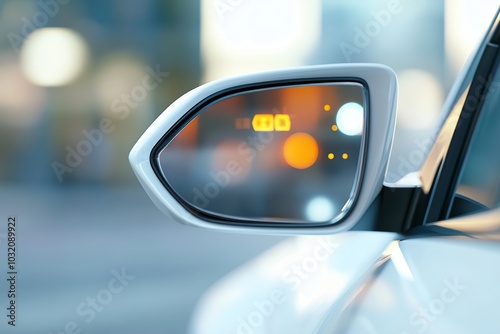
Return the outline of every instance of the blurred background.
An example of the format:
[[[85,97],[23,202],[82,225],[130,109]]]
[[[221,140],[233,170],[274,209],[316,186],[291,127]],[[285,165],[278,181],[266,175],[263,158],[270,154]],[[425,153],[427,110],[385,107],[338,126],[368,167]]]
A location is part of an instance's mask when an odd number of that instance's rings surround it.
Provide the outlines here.
[[[477,45],[498,8],[499,1],[482,0],[480,6],[474,0],[377,0],[363,1],[341,0],[203,0],[199,1],[121,0],[12,0],[0,2],[0,247],[0,274],[7,275],[5,258],[7,217],[12,214],[18,218],[18,325],[15,329],[0,321],[1,333],[60,333],[72,322],[87,333],[183,333],[187,331],[191,311],[203,291],[225,274],[263,250],[279,242],[283,238],[223,234],[186,227],[170,222],[151,203],[134,177],[128,162],[128,152],[139,137],[160,113],[179,96],[202,83],[237,74],[302,65],[354,62],[374,62],[389,65],[397,72],[400,82],[400,102],[395,144],[386,181],[394,181],[419,168],[431,143],[444,99],[460,69]],[[134,277],[122,291],[94,309],[95,318],[79,315],[78,306],[99,295],[113,277],[114,269]],[[6,295],[7,286],[0,284],[0,296]]]

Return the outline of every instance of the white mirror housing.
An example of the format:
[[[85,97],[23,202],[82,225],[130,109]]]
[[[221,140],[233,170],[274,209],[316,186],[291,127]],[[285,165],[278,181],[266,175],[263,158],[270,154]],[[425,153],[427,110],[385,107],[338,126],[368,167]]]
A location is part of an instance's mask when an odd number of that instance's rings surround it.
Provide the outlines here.
[[[365,213],[382,189],[394,133],[397,103],[397,81],[395,73],[387,66],[372,64],[337,64],[294,68],[253,74],[220,80],[203,85],[187,93],[169,106],[147,130],[132,149],[129,158],[134,171],[145,190],[156,205],[175,221],[194,226],[234,232],[288,235],[295,234],[329,234],[352,229]],[[167,137],[174,137],[192,120],[210,105],[225,98],[260,90],[264,87],[271,89],[312,85],[333,85],[340,83],[360,83],[364,88],[366,101],[365,106],[363,146],[360,159],[361,168],[353,196],[335,217],[319,224],[307,221],[301,222],[277,221],[263,217],[259,221],[241,216],[235,218],[214,213],[208,215],[187,204],[166,181],[166,177],[158,167],[158,146],[164,144]]]

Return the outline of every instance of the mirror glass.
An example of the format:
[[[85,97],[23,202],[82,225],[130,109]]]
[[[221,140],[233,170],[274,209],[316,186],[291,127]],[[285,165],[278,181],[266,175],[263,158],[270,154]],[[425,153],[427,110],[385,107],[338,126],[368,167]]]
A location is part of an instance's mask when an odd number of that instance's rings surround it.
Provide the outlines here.
[[[356,196],[362,163],[367,113],[366,89],[362,84],[353,82],[342,82],[256,89],[232,94],[202,107],[185,127],[168,137],[156,157],[158,166],[170,191],[192,212],[230,221],[250,221],[264,224],[281,223],[296,224],[300,223],[315,224],[331,223],[340,219],[348,210]]]

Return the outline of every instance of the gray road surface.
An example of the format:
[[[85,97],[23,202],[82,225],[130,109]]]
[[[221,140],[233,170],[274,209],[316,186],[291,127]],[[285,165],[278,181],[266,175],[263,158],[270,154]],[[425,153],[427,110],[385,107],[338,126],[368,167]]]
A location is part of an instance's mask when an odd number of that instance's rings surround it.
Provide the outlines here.
[[[283,239],[275,237],[234,235],[188,227],[169,221],[150,201],[142,190],[137,187],[102,188],[82,187],[40,188],[3,186],[0,192],[0,333],[46,334],[75,333],[136,333],[165,333],[180,334],[186,332],[191,312],[197,300],[208,287],[231,270],[257,254]],[[12,215],[17,217],[16,293],[16,328],[7,325],[8,299],[6,240],[7,218]]]

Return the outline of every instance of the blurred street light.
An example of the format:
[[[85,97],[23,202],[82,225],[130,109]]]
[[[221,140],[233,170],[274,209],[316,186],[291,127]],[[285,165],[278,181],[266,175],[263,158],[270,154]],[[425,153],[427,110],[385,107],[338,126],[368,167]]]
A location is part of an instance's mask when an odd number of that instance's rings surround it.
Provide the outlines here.
[[[42,86],[62,86],[74,81],[83,70],[87,61],[88,53],[87,45],[81,36],[72,30],[64,28],[43,28],[37,30],[30,35],[21,50],[21,65],[28,79],[35,84]]]
[[[272,2],[264,0],[243,1],[227,0],[202,0],[201,17],[202,37],[201,35],[202,54],[205,70],[204,81],[208,81],[223,77],[263,70],[303,65],[315,50],[320,38],[321,30],[321,0],[304,1],[298,0],[277,0]]]

